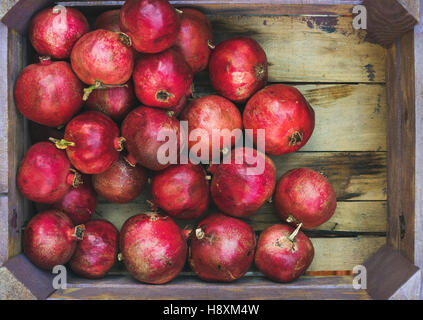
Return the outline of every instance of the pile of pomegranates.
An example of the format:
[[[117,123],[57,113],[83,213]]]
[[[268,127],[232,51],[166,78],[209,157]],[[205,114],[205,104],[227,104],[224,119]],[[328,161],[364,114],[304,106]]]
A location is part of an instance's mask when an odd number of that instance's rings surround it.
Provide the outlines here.
[[[274,157],[297,151],[307,143],[314,130],[315,112],[298,89],[284,84],[267,84],[268,64],[265,51],[256,40],[243,36],[233,37],[215,45],[211,23],[203,13],[193,8],[175,8],[166,0],[127,0],[121,9],[106,11],[97,17],[91,31],[85,15],[76,9],[60,6],[44,9],[34,16],[29,26],[29,40],[39,56],[39,62],[25,67],[17,79],[14,92],[16,107],[29,121],[32,144],[22,159],[16,177],[18,187],[22,195],[35,203],[39,211],[24,228],[24,252],[35,265],[48,270],[66,263],[76,275],[92,279],[104,277],[117,263],[125,266],[134,279],[144,283],[162,284],[173,280],[186,265],[200,278],[207,281],[230,282],[245,276],[253,262],[268,279],[279,282],[293,281],[311,266],[314,255],[313,243],[302,231],[316,228],[332,217],[336,207],[336,195],[328,179],[320,173],[307,168],[296,168],[284,173],[278,171]],[[105,202],[121,204],[136,200],[145,191],[149,206],[132,214],[119,231],[111,222],[96,218]],[[275,213],[286,223],[269,226],[256,238],[256,230],[244,218],[259,214],[266,202],[273,203]],[[216,94],[204,96],[195,93],[194,75],[207,69]],[[181,229],[188,222],[194,226]]]

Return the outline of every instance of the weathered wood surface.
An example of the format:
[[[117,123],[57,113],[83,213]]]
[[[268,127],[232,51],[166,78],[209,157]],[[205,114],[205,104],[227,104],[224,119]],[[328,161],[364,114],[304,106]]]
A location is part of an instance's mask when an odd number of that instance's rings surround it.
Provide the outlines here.
[[[352,286],[352,278],[347,276],[343,277],[303,277],[291,284],[279,284],[260,278],[244,278],[230,284],[214,283],[209,283],[189,277],[180,277],[167,284],[160,286],[137,283],[128,276],[107,277],[102,281],[93,281],[87,280],[82,283],[77,280],[69,283],[68,289],[54,292],[48,299],[172,299],[180,300],[193,299],[199,300],[208,299],[255,299],[259,300],[282,299],[355,299],[366,300],[370,298],[365,290],[355,290]]]
[[[7,142],[8,136],[8,117],[7,110],[8,94],[7,81],[4,81],[6,74],[3,74],[2,77],[3,81],[0,82],[0,193],[7,193],[8,189],[8,161],[7,154],[8,146]],[[0,48],[0,70],[7,70],[8,59],[7,50],[7,45],[5,46],[1,45]],[[7,27],[0,23],[0,43],[7,43],[7,38],[8,34]]]
[[[7,195],[1,195],[0,198],[0,267],[8,258],[8,231],[9,227],[7,222],[8,222],[8,199]]]

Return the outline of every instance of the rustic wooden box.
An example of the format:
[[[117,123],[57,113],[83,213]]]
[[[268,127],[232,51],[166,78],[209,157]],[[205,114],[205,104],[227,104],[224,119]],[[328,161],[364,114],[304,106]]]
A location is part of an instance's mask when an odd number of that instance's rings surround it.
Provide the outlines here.
[[[0,25],[0,67],[2,78],[0,87],[0,267],[0,298],[34,299],[276,299],[417,299],[421,297],[421,270],[423,263],[423,172],[421,168],[423,157],[423,98],[421,94],[423,74],[423,35],[419,20],[419,0],[368,0],[362,1],[336,0],[268,0],[170,1],[176,6],[195,6],[210,16],[217,42],[236,35],[248,35],[259,41],[266,51],[270,64],[269,81],[293,84],[303,92],[315,109],[317,121],[314,135],[306,147],[296,154],[273,158],[278,168],[278,176],[290,168],[305,166],[324,172],[335,187],[338,200],[338,208],[333,218],[316,230],[309,232],[316,250],[315,260],[306,275],[291,284],[278,284],[264,279],[254,268],[243,278],[231,284],[206,283],[193,276],[188,269],[169,284],[158,286],[137,283],[118,265],[104,280],[92,281],[69,275],[68,289],[56,291],[52,288],[52,275],[33,266],[21,252],[22,228],[34,212],[32,204],[24,200],[16,188],[16,173],[19,162],[30,143],[27,123],[15,108],[13,97],[14,83],[21,69],[30,62],[31,50],[26,34],[27,23],[34,13],[55,2],[47,0],[20,0],[4,16]],[[147,193],[131,204],[117,206],[100,200],[97,217],[107,218],[119,227],[129,217],[146,209]],[[59,4],[76,7],[92,18],[101,11],[121,6],[124,1],[64,1]],[[280,222],[269,203],[249,220],[257,232],[271,224]],[[368,14],[368,30],[355,30],[352,25],[354,5],[364,4]],[[354,290],[352,284],[352,268],[361,264],[367,267],[367,290]],[[205,72],[196,78],[196,95],[202,95],[212,92]]]

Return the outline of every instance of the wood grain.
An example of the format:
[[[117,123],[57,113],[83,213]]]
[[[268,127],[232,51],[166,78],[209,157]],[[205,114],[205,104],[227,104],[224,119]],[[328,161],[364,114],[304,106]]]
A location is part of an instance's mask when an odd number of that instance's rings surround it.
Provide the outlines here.
[[[8,258],[8,231],[9,227],[8,220],[8,199],[7,195],[1,195],[0,198],[0,267]]]
[[[7,114],[8,91],[7,82],[3,80],[0,84],[0,193],[8,193],[8,160],[7,153],[8,147],[7,143],[8,139],[8,112]],[[7,70],[8,60],[7,45],[2,45],[0,48],[0,70]],[[4,24],[0,23],[0,43],[4,44],[7,43],[8,32],[7,28]]]

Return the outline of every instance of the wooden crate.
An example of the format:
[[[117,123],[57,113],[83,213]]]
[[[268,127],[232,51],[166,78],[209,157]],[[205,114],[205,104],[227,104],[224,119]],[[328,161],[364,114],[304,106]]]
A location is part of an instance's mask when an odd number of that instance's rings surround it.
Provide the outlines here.
[[[170,1],[176,6],[194,6],[207,14],[211,20],[217,42],[238,35],[246,35],[254,38],[264,47],[270,63],[268,81],[295,85],[302,91],[316,111],[316,128],[310,141],[300,152],[274,158],[279,177],[288,169],[305,166],[325,173],[337,191],[338,207],[332,219],[315,230],[307,232],[315,247],[315,258],[306,275],[291,284],[278,284],[267,280],[253,267],[244,278],[229,284],[206,283],[193,276],[187,267],[177,279],[168,284],[159,286],[136,283],[118,264],[104,280],[93,281],[70,276],[67,290],[53,291],[52,275],[33,266],[21,252],[22,228],[34,212],[32,204],[22,198],[16,187],[16,173],[19,162],[30,143],[27,122],[14,107],[13,88],[19,71],[28,64],[30,48],[25,32],[30,18],[35,12],[55,2],[47,0],[27,1],[21,0],[4,16],[0,25],[0,68],[3,78],[0,87],[0,266],[0,298],[109,299],[354,299],[420,298],[421,294],[421,275],[419,267],[423,267],[423,173],[419,164],[423,158],[423,124],[423,109],[421,91],[423,69],[421,65],[423,34],[419,21],[418,0],[369,0],[365,1],[331,0],[270,0]],[[96,217],[108,219],[119,228],[127,218],[146,210],[147,192],[133,202],[125,205],[115,205],[100,199]],[[121,6],[124,1],[64,1],[59,4],[76,7],[90,17],[103,11]],[[257,214],[248,219],[257,232],[274,223],[280,223],[271,204],[266,204]],[[364,4],[368,13],[368,30],[355,30],[352,25],[354,5]],[[367,290],[354,290],[352,284],[352,268],[361,264],[367,267]],[[196,77],[196,94],[200,96],[213,92],[205,72]]]

